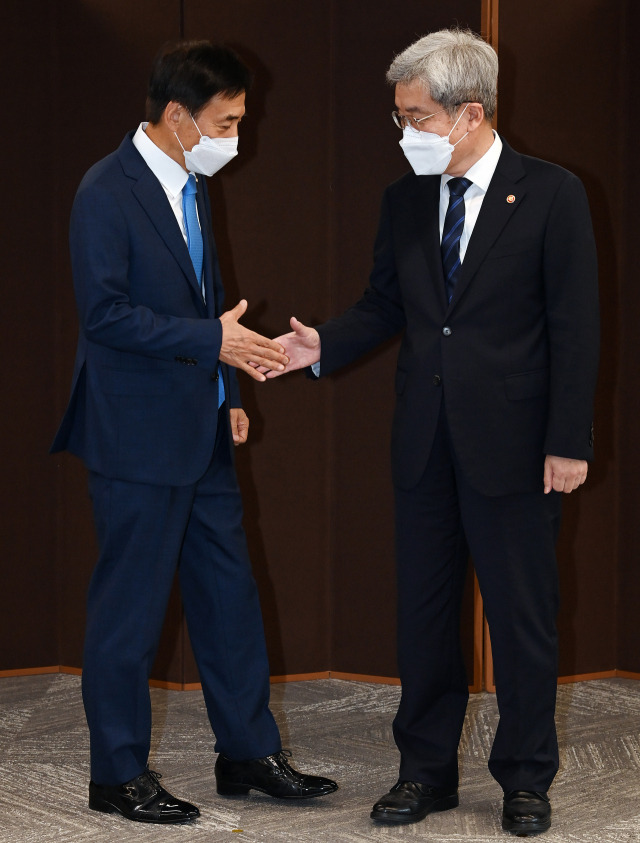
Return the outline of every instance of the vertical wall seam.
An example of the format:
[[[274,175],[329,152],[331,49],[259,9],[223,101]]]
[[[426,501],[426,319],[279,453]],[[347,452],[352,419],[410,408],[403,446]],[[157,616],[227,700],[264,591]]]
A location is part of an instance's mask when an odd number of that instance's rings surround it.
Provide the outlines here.
[[[327,468],[326,483],[327,506],[326,579],[327,599],[326,603],[327,617],[327,670],[334,670],[335,638],[335,628],[334,561],[337,557],[336,550],[335,485],[334,479],[335,467],[335,414],[337,410],[335,406],[336,394],[334,383],[331,379],[327,385],[328,396],[327,433],[325,450]],[[327,179],[328,184],[326,233],[327,239],[327,297],[330,313],[334,312],[334,292],[336,260],[335,213],[336,146],[335,140],[335,60],[336,12],[335,0],[329,2],[328,21],[329,50],[328,65],[328,113],[327,130],[328,134]]]

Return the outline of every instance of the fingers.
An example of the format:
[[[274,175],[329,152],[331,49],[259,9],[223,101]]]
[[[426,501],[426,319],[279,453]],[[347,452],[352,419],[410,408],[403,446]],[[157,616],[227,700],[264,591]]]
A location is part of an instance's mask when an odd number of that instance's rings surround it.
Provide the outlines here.
[[[239,361],[235,363],[229,363],[229,365],[233,365],[237,368],[240,369],[248,374],[255,380],[259,382],[265,382],[267,378],[263,372],[268,372],[271,370],[263,366],[258,368],[251,363],[246,363],[243,361]]]
[[[270,370],[283,370],[289,361],[289,357],[284,353],[284,349],[277,344],[267,347],[255,343],[247,342],[238,345],[234,348],[223,348],[222,353],[238,355],[245,362],[255,368],[264,367]]]
[[[577,475],[579,476],[565,478],[557,481],[557,488],[555,483],[554,487],[558,491],[568,494],[577,489],[586,481],[586,475]]]
[[[245,443],[248,439],[249,425],[249,418],[242,408],[231,408],[230,413],[230,421],[234,445],[237,446]]]
[[[562,493],[568,494],[574,491],[586,481],[588,470],[588,465],[586,461],[567,458],[561,458],[548,455],[545,460],[544,471],[544,493],[548,494],[552,490]]]
[[[271,340],[240,325],[237,320],[246,310],[247,302],[243,299],[230,311],[225,312],[220,318],[222,326],[222,341],[219,356],[220,360],[235,367],[240,368],[256,380],[261,381],[265,379],[262,373],[256,370],[261,367],[267,370],[284,370],[289,360],[282,345],[276,340]]]
[[[237,321],[243,316],[247,309],[248,303],[246,299],[242,299],[230,312],[233,318]]]
[[[253,362],[263,363],[263,359],[272,360],[285,366],[289,361],[285,348],[281,344],[278,339],[272,340],[258,334],[247,331],[244,337],[244,344],[253,347],[256,352],[256,356],[250,357]]]

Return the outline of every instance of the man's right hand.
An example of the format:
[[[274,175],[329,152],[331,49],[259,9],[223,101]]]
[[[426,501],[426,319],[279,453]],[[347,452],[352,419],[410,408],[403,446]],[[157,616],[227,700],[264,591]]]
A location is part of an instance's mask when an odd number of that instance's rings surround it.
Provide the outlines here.
[[[278,337],[274,341],[284,347],[284,351],[288,355],[289,361],[283,370],[269,371],[261,368],[260,371],[266,373],[266,377],[270,379],[289,372],[310,366],[320,361],[321,351],[321,342],[319,334],[314,328],[306,326],[293,316],[290,321],[293,331]]]
[[[265,372],[282,372],[289,361],[284,348],[277,340],[271,340],[252,331],[239,324],[239,320],[244,314],[247,308],[247,301],[243,299],[231,310],[224,313],[219,317],[222,325],[222,342],[219,359],[223,362],[243,370],[259,381],[266,381]],[[259,368],[249,364],[254,362]]]

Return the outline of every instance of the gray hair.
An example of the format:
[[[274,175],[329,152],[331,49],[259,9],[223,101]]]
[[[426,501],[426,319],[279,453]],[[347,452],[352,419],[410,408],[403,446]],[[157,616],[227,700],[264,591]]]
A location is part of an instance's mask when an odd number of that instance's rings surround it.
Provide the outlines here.
[[[469,30],[445,29],[430,34],[415,42],[395,57],[387,73],[387,81],[392,85],[402,84],[407,85],[418,79],[430,97],[453,116],[459,103],[477,102],[483,105],[486,118],[491,119],[496,111],[497,93],[498,59],[495,50],[479,36]]]

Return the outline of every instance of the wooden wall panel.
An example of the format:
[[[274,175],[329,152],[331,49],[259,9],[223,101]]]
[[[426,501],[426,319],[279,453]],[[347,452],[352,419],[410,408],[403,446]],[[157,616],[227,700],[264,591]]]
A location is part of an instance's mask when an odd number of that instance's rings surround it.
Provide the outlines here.
[[[51,8],[45,0],[38,0],[32,4],[12,3],[3,5],[3,26],[10,36],[4,39],[2,54],[3,77],[9,81],[4,95],[10,122],[1,138],[6,186],[3,220],[2,277],[1,384],[3,408],[0,418],[0,441],[2,445],[1,561],[3,594],[0,612],[0,669],[22,668],[54,663],[57,657],[55,571],[54,468],[47,456],[48,438],[53,417],[54,387],[54,360],[51,350],[54,330],[55,276],[50,258],[53,249],[51,219],[55,212],[53,168],[54,160],[55,91],[51,80],[52,53],[50,36]]]
[[[393,384],[398,342],[393,343],[333,377],[331,448],[333,473],[331,570],[332,636],[332,667],[340,671],[390,676],[397,676],[395,648],[395,568],[393,544],[393,512],[389,449],[391,421],[395,399]],[[457,24],[480,30],[480,3],[473,0],[446,5],[426,4],[420,0],[403,1],[401,13],[397,5],[379,2],[369,7],[365,19],[361,2],[346,0],[334,4],[333,42],[334,164],[332,215],[332,287],[323,314],[339,313],[360,297],[368,281],[383,189],[409,169],[398,143],[402,136],[391,120],[395,91],[385,83],[386,70],[396,54],[429,31]],[[473,599],[469,587],[465,623],[465,647],[471,676]]]
[[[326,304],[329,269],[327,247],[330,150],[328,144],[330,121],[329,60],[331,50],[328,5],[283,0],[213,4],[206,0],[185,0],[185,38],[206,37],[232,45],[254,71],[255,83],[247,98],[247,115],[240,126],[238,158],[209,183],[216,234],[229,307],[245,296],[250,306],[244,324],[271,337],[288,330],[290,315],[317,319]],[[328,486],[332,460],[327,450],[328,384],[311,385],[300,372],[280,381],[260,385],[240,373],[242,398],[252,423],[249,443],[236,451],[239,478],[245,505],[245,522],[254,570],[260,591],[272,673],[278,675],[321,671],[329,668],[328,519]]]
[[[180,0],[142,0],[133,4],[124,0],[70,0],[52,5],[52,25],[54,129],[50,134],[55,153],[52,169],[55,182],[54,203],[55,213],[51,215],[53,250],[55,309],[55,413],[46,428],[47,447],[53,437],[68,397],[77,336],[77,325],[68,250],[68,218],[77,186],[88,167],[117,148],[127,131],[135,128],[143,118],[147,83],[153,57],[164,40],[180,37]],[[81,667],[86,589],[97,555],[85,470],[78,460],[65,454],[47,458],[56,475],[56,489],[50,490],[56,501],[57,539],[56,543],[57,601],[60,608],[58,664]],[[163,678],[180,682],[182,674],[181,643],[182,633],[179,604],[175,596],[160,652]]]
[[[616,434],[617,397],[616,393],[620,364],[620,282],[619,243],[617,237],[621,183],[620,161],[626,115],[619,88],[621,3],[607,0],[567,0],[562,4],[549,0],[541,0],[533,6],[513,0],[499,0],[499,43],[501,67],[499,94],[498,129],[517,150],[561,164],[582,177],[589,195],[599,253],[602,317],[602,357],[595,416],[596,458],[584,490],[565,498],[563,526],[559,547],[562,602],[559,619],[561,676],[609,670],[616,665],[615,640],[615,588],[618,546],[616,530],[619,450]]]
[[[317,323],[351,303],[366,285],[382,189],[407,169],[389,116],[394,98],[383,79],[392,55],[429,30],[457,22],[480,29],[481,2],[473,0],[431,8],[420,0],[369,4],[366,15],[355,0],[308,4],[287,0],[212,3],[205,0],[70,0],[57,4],[11,0],[2,7],[10,33],[2,59],[19,81],[7,93],[21,130],[3,133],[11,195],[18,197],[5,248],[2,384],[8,410],[3,415],[3,572],[7,595],[0,618],[0,670],[63,664],[80,666],[86,587],[96,554],[84,470],[74,458],[46,454],[67,398],[77,330],[67,250],[67,220],[77,184],[87,167],[114,148],[142,117],[150,60],[163,40],[184,35],[230,42],[254,69],[256,81],[241,130],[239,158],[211,183],[216,232],[230,305],[243,295],[251,303],[245,324],[271,335],[286,329],[290,314]],[[599,248],[603,296],[603,354],[596,413],[596,459],[586,489],[567,500],[560,552],[563,601],[560,618],[561,674],[589,673],[618,668],[640,672],[640,635],[636,618],[640,594],[637,481],[640,458],[635,443],[639,302],[634,255],[636,114],[632,102],[639,78],[629,45],[639,13],[630,0],[572,0],[529,4],[500,0],[500,130],[517,149],[562,163],[582,176],[590,196]],[[395,673],[392,524],[388,445],[396,348],[393,344],[324,383],[310,384],[300,374],[262,386],[242,378],[243,397],[252,420],[252,443],[238,452],[238,469],[246,506],[246,526],[262,600],[273,674],[327,671],[389,676]],[[172,682],[197,680],[177,592],[173,597],[154,676]],[[472,654],[471,626],[465,626],[465,648]],[[29,218],[29,234],[15,220]]]
[[[640,366],[640,276],[637,259],[638,197],[640,193],[640,176],[637,165],[637,151],[640,134],[640,116],[633,106],[640,84],[640,69],[634,37],[640,25],[640,7],[632,0],[626,0],[620,14],[619,25],[624,37],[618,51],[622,67],[618,109],[607,108],[607,112],[615,114],[620,126],[615,141],[623,146],[620,160],[621,174],[621,191],[619,270],[620,277],[619,294],[616,299],[619,316],[619,374],[615,379],[618,404],[617,460],[619,467],[619,493],[616,499],[618,536],[617,549],[618,553],[617,612],[617,667],[622,670],[640,673],[640,482],[640,449],[637,429],[640,416],[640,392],[638,385]],[[609,377],[614,374],[605,371],[603,377]]]

